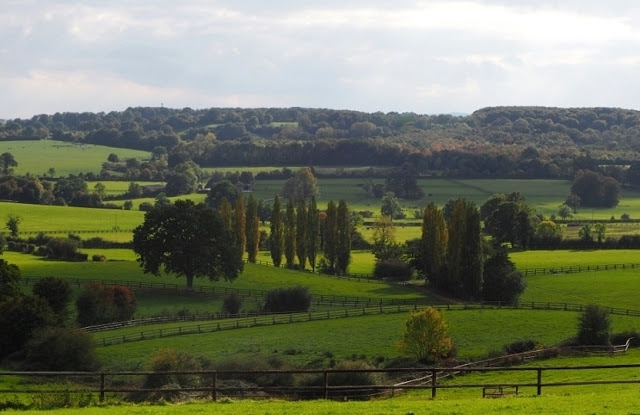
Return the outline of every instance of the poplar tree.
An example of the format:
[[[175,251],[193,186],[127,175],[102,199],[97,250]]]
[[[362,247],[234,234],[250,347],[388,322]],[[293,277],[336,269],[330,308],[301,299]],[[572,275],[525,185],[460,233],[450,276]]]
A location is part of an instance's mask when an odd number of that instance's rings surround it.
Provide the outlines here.
[[[352,229],[351,220],[346,202],[344,200],[340,200],[337,209],[336,253],[336,259],[335,266],[337,275],[345,275],[350,262],[351,254],[351,239]]]
[[[307,218],[306,249],[308,261],[313,271],[315,271],[317,253],[320,246],[320,227],[319,214],[316,203],[315,197],[312,197],[307,211]]]
[[[296,211],[296,254],[300,268],[300,269],[304,270],[306,266],[307,254],[307,237],[308,213],[306,204],[304,198],[300,198]]]
[[[328,270],[331,274],[335,272],[337,248],[337,208],[335,202],[331,201],[327,205],[326,215],[324,223],[324,256],[326,260]]]
[[[271,233],[270,238],[270,253],[274,266],[278,267],[281,265],[284,246],[284,226],[280,210],[281,210],[280,199],[276,194],[274,201],[271,217],[270,229]]]
[[[233,212],[232,207],[227,199],[223,198],[220,203],[219,213],[224,223],[226,228],[231,231],[233,230]]]
[[[284,239],[284,251],[287,268],[293,268],[295,262],[296,252],[296,216],[294,202],[292,198],[289,198],[286,209],[285,216]]]
[[[247,202],[246,215],[246,247],[248,254],[248,262],[255,263],[257,258],[259,246],[259,219],[257,215],[257,203],[253,195],[250,195]]]
[[[449,241],[447,252],[448,278],[446,283],[447,289],[450,293],[460,298],[469,299],[480,298],[482,293],[483,273],[483,264],[480,227],[480,218],[478,210],[475,205],[459,198],[455,203],[448,229]]]
[[[446,268],[448,237],[447,225],[442,211],[435,204],[431,203],[424,210],[423,218],[421,244],[421,252],[420,254],[422,269],[430,285],[441,290],[445,288]]]
[[[243,196],[239,194],[235,202],[234,221],[234,230],[237,236],[239,246],[241,247],[241,252],[245,252],[247,240],[246,235],[246,215]]]

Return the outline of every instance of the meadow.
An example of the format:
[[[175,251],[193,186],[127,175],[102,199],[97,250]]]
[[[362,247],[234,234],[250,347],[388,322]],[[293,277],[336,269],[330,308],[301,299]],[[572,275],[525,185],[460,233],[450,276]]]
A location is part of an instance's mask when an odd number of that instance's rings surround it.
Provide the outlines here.
[[[48,176],[50,167],[55,169],[54,177],[65,177],[69,175],[90,172],[96,174],[100,173],[102,163],[107,161],[109,154],[114,153],[118,155],[120,159],[135,158],[141,161],[150,159],[150,152],[143,151],[86,144],[78,144],[67,142],[48,140],[41,140],[37,141],[7,141],[0,143],[0,152],[10,152],[18,163],[14,171],[19,175],[31,174]]]

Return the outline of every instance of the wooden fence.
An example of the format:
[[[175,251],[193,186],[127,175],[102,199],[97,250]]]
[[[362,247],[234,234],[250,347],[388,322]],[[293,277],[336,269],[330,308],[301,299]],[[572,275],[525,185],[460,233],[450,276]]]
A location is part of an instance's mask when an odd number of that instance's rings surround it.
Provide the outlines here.
[[[639,385],[640,381],[637,377],[630,379],[612,378],[612,371],[620,373],[628,369],[640,369],[640,364],[625,364],[623,365],[519,367],[481,367],[378,369],[341,370],[335,369],[300,370],[250,370],[143,372],[0,372],[0,376],[32,377],[38,379],[38,387],[25,386],[34,382],[26,382],[13,389],[0,389],[0,394],[97,393],[102,403],[108,395],[120,398],[125,394],[156,393],[161,394],[178,393],[194,398],[209,398],[215,401],[223,397],[270,397],[275,396],[294,399],[310,398],[343,399],[349,396],[369,396],[383,394],[391,395],[395,391],[418,390],[431,390],[431,396],[435,398],[438,390],[449,389],[475,388],[481,390],[510,388],[535,388],[536,394],[540,396],[545,388],[569,386],[628,384]],[[452,372],[460,373],[484,372],[515,372],[531,374],[531,381],[517,382],[448,384],[442,381]],[[191,386],[183,387],[142,388],[144,378],[150,376],[176,376],[189,377]],[[544,382],[544,374],[549,372],[578,371],[597,372],[606,370],[601,379],[575,381],[575,373],[568,375],[566,380]],[[378,374],[382,380],[371,384],[341,384],[340,378],[353,373]],[[398,384],[397,379],[402,376],[416,377],[422,375],[430,380],[422,384]],[[312,385],[296,386],[295,378],[315,376],[319,381]],[[44,387],[43,384],[64,381],[65,389]],[[234,379],[241,379],[245,382],[229,382]],[[277,378],[281,382],[272,382]]]
[[[560,267],[541,268],[523,269],[518,269],[524,276],[535,275],[557,274],[568,273],[574,273],[598,271],[615,270],[640,269],[640,263],[630,263],[626,264],[621,264],[588,265],[583,266],[579,265]]]
[[[251,317],[218,319],[217,321],[203,324],[194,324],[143,331],[115,336],[94,337],[98,346],[106,346],[144,340],[182,335],[208,333],[226,330],[323,320],[370,315],[405,313],[418,309],[418,305],[407,305],[385,306],[380,305],[376,307],[366,307],[355,309],[334,310],[318,312],[258,315]],[[490,309],[528,309],[535,310],[584,311],[585,305],[562,303],[544,303],[528,302],[516,305],[506,305],[496,303],[459,304],[431,305],[436,308],[443,310],[467,310]],[[129,322],[113,323],[89,328],[90,331],[95,332],[147,324],[154,324],[154,322],[133,320]],[[605,307],[611,314],[640,317],[640,310],[634,310]],[[167,321],[160,321],[157,323],[164,323]]]

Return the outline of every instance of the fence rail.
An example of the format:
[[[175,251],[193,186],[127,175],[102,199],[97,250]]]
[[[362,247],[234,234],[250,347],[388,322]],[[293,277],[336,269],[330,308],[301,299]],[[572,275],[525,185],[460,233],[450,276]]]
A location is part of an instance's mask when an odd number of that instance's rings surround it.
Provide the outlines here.
[[[514,367],[506,366],[490,367],[486,366],[445,368],[364,369],[350,370],[327,369],[307,370],[247,370],[143,372],[0,372],[0,376],[35,377],[41,379],[60,379],[64,381],[67,389],[62,391],[58,388],[48,389],[40,384],[37,388],[21,387],[10,389],[0,389],[0,393],[27,394],[60,393],[98,393],[100,402],[105,400],[106,394],[139,393],[143,392],[166,393],[186,393],[210,398],[214,401],[224,396],[242,397],[265,396],[276,396],[294,398],[311,398],[340,399],[360,393],[368,396],[376,394],[407,390],[431,390],[431,397],[436,397],[437,391],[443,389],[477,388],[483,390],[488,388],[515,387],[521,388],[528,387],[535,388],[537,395],[541,395],[543,388],[567,386],[627,384],[640,384],[640,379],[612,379],[612,371],[619,373],[629,369],[640,369],[640,364],[624,364],[619,365],[577,366]],[[452,373],[472,373],[508,372],[531,373],[531,380],[522,382],[478,383],[448,384],[441,382]],[[142,388],[139,377],[157,376],[188,375],[193,381],[191,387],[182,387]],[[606,371],[601,379],[575,381],[575,374],[567,375],[567,379],[560,381],[544,382],[543,373],[569,371]],[[385,380],[376,384],[352,385],[340,384],[340,374],[373,373],[382,374]],[[293,379],[302,376],[318,376],[321,380],[320,384],[305,386],[295,386]],[[399,376],[420,376],[430,381],[419,384],[390,383]],[[267,380],[282,375],[287,375],[290,381],[278,386],[263,383]],[[237,383],[228,383],[229,379],[248,379],[252,379],[241,386]]]
[[[383,306],[316,312],[258,315],[252,317],[213,319],[218,321],[205,324],[193,324],[175,327],[170,327],[114,336],[95,337],[98,346],[104,347],[117,344],[181,335],[210,333],[219,331],[264,326],[334,319],[370,315],[405,313],[418,309],[418,305],[412,305]],[[563,311],[584,311],[587,305],[560,303],[540,303],[533,302],[514,305],[506,305],[499,303],[491,303],[430,305],[436,309],[447,310],[508,309],[550,310]],[[134,320],[130,322],[115,323],[103,326],[102,330],[92,328],[88,330],[96,332],[146,324],[144,320],[139,324]],[[632,310],[607,307],[605,309],[612,314],[640,317],[640,310]]]
[[[542,268],[520,269],[519,270],[524,276],[569,273],[574,273],[611,270],[623,270],[640,268],[640,263],[624,263],[620,264],[589,265],[578,265],[559,267]]]

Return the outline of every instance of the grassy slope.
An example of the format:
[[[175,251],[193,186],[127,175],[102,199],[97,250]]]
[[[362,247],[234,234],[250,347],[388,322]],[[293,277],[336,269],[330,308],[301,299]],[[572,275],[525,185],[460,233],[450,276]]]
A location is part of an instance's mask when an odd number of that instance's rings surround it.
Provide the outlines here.
[[[151,350],[170,347],[206,356],[214,360],[230,358],[247,358],[257,355],[268,357],[275,354],[295,364],[305,364],[316,359],[324,360],[329,351],[337,360],[358,356],[369,359],[379,356],[390,359],[399,354],[395,346],[400,337],[407,314],[400,313],[297,323],[234,330],[219,332],[161,338],[99,348],[99,352],[106,362],[118,361],[126,367],[137,367],[145,362]],[[471,358],[483,356],[492,350],[497,350],[509,342],[530,338],[547,345],[552,345],[575,334],[578,314],[574,312],[534,310],[504,310],[451,310],[445,314],[449,327],[449,333],[457,344],[459,358]],[[613,316],[613,330],[621,331],[640,327],[640,319],[623,316]],[[131,333],[131,328],[93,335],[97,340],[105,336],[116,336],[120,333]],[[296,350],[295,354],[282,354],[286,350]],[[152,330],[152,327],[143,327],[137,331]]]
[[[56,177],[65,177],[70,174],[76,174],[89,172],[100,173],[102,162],[106,162],[109,154],[116,153],[121,159],[134,158],[145,160],[150,158],[150,152],[93,145],[81,145],[65,142],[49,140],[41,140],[39,141],[8,141],[2,143],[2,151],[10,152],[15,158],[18,163],[15,173],[21,175],[28,173],[40,175],[48,172],[49,168],[54,167]]]

